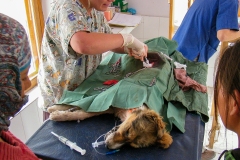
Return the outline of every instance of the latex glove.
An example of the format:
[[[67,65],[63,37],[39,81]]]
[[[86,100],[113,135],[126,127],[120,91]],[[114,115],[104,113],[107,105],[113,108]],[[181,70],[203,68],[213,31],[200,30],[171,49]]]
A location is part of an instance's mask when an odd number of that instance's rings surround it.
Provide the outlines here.
[[[147,57],[147,53],[148,49],[147,45],[146,45],[142,42],[140,41],[130,34],[121,34],[123,38],[124,42],[123,44],[124,50],[127,53],[131,56],[132,56],[136,59],[141,59],[139,60],[143,61],[144,57]]]

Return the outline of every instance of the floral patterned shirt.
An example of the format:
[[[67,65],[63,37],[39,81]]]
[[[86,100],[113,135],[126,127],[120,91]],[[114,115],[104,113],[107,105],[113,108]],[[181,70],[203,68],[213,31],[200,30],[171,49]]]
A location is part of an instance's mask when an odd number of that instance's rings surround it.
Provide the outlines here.
[[[111,33],[111,29],[107,23],[103,13],[94,9],[92,9],[91,13],[92,17],[88,16],[87,11],[80,2],[79,0],[59,0],[54,3],[46,21],[43,39],[42,44],[40,64],[38,79],[38,84],[40,88],[41,94],[39,101],[39,107],[46,111],[48,107],[58,102],[61,97],[64,90],[72,91],[76,88],[88,77],[94,72],[100,63],[102,58],[102,54],[96,55],[77,54],[71,47],[69,43],[71,38],[73,34],[79,31],[95,32],[106,33]]]

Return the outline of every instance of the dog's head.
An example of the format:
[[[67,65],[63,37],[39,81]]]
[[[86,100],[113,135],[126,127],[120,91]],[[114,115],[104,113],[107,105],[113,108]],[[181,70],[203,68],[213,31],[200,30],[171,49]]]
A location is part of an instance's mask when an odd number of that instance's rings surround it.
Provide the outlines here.
[[[147,147],[154,144],[158,144],[162,147],[164,148],[168,148],[172,142],[172,138],[166,130],[165,128],[165,124],[162,120],[162,116],[161,118],[155,111],[147,109],[143,110],[142,109],[138,109],[134,111],[133,111],[127,118],[119,127],[116,131],[107,135],[105,140],[106,144],[109,149],[115,149],[119,148],[125,144],[130,144],[132,147],[137,148]]]

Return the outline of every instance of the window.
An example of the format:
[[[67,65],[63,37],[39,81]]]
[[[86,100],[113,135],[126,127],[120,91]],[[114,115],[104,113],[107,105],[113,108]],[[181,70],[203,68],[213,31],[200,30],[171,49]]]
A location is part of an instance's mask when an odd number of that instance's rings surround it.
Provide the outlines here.
[[[194,0],[184,0],[180,1],[176,0],[168,0],[168,2],[170,5],[170,9],[169,16],[170,14],[169,21],[169,39],[172,39],[173,36],[176,31],[180,25],[188,9],[192,4]]]
[[[39,61],[41,45],[42,38],[44,27],[44,22],[42,10],[42,5],[40,0],[24,0],[26,14],[28,27],[29,39],[31,44],[32,54],[32,65],[31,69],[29,73],[29,77],[31,78],[32,85],[30,88],[30,89],[36,86],[37,84],[37,75],[39,67]]]
[[[43,32],[44,27],[44,23],[42,11],[42,5],[40,0],[9,0],[5,1],[1,1],[0,4],[0,12],[13,18],[20,22],[24,27],[28,35],[30,44],[31,46],[32,54],[32,58],[31,67],[29,71],[29,76],[31,80],[32,84],[32,86],[27,90],[29,90],[36,86],[37,84],[37,76],[39,64],[40,50],[41,43]]]

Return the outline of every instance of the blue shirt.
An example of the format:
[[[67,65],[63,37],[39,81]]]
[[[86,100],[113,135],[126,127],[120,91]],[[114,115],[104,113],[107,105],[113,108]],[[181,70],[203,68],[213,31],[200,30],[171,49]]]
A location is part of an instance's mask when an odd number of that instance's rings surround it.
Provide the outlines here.
[[[209,58],[215,53],[220,41],[218,40],[217,35],[217,30],[225,29],[238,30],[238,0],[195,0],[191,7],[190,7],[183,20],[180,26],[172,39],[178,42],[178,46],[177,50],[181,52],[185,58],[190,59],[188,60],[193,60],[199,55],[198,61],[207,63]]]

